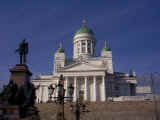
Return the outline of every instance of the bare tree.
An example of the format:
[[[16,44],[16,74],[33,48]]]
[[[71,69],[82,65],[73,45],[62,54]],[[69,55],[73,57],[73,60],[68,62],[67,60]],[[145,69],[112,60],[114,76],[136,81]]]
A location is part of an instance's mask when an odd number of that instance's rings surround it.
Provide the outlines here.
[[[155,120],[159,120],[158,109],[157,107],[158,103],[156,97],[156,85],[155,87],[156,74],[154,73],[153,75],[152,72],[150,76],[151,82],[152,92],[153,96],[153,100],[154,106],[153,104],[155,116]]]

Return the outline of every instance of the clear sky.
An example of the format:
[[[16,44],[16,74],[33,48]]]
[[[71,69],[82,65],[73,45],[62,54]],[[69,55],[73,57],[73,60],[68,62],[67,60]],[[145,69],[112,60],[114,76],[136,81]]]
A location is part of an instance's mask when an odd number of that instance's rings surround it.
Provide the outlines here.
[[[160,13],[160,0],[0,0],[0,70],[0,80],[4,82],[9,80],[9,69],[18,63],[18,55],[14,53],[15,50],[20,42],[25,38],[29,41],[30,52],[28,56],[28,64],[31,72],[38,74],[40,73],[47,74],[52,72],[53,68],[53,57],[60,41],[62,41],[64,47],[67,55],[67,57],[72,57],[73,49],[72,39],[76,30],[80,28],[82,19],[85,18],[87,22],[87,26],[93,30],[95,34],[97,42],[96,43],[96,56],[100,54],[101,49],[104,45],[104,41],[107,40],[113,52],[113,59],[115,66],[115,71],[120,72],[128,72],[131,68],[139,74],[154,72],[159,72],[160,64],[159,65],[160,59]]]

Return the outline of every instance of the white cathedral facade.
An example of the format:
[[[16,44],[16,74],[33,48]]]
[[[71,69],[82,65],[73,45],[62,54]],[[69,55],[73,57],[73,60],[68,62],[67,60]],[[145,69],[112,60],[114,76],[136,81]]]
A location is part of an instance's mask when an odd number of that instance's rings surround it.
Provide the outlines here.
[[[33,78],[32,82],[35,86],[39,86],[39,87],[36,91],[37,98],[36,102],[47,102],[49,99],[49,93],[48,88],[50,85],[55,86],[58,84],[59,78],[61,74],[64,76],[64,87],[66,91],[65,97],[66,96],[68,96],[68,87],[71,83],[74,87],[74,91],[73,98],[74,102],[78,96],[79,98],[79,93],[81,93],[85,101],[107,101],[109,97],[130,96],[135,96],[136,94],[136,89],[137,83],[136,76],[135,72],[126,73],[114,72],[112,58],[112,52],[110,48],[105,44],[104,48],[102,48],[100,57],[95,56],[95,52],[96,40],[95,36],[92,30],[87,27],[85,22],[83,20],[82,26],[77,31],[74,35],[73,40],[73,58],[69,60],[66,56],[65,52],[61,45],[59,47],[56,52],[54,56],[54,70],[52,75],[42,75]],[[53,99],[57,94],[56,91],[56,89],[52,95]]]

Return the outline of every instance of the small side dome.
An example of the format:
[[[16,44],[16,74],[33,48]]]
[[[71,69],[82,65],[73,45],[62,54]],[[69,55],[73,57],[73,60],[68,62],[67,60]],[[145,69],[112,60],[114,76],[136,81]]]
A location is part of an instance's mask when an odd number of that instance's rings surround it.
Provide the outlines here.
[[[64,49],[62,47],[61,42],[59,46],[59,47],[56,51],[56,53],[64,53]]]
[[[111,51],[111,48],[105,47],[101,49],[103,50],[101,51]]]
[[[94,35],[94,32],[86,26],[86,21],[84,19],[82,22],[82,25],[80,29],[79,28],[75,34],[76,35],[83,33],[87,33],[93,35]]]
[[[111,51],[111,48],[107,46],[106,42],[105,40],[105,45],[103,49],[102,47],[102,51]]]
[[[64,49],[62,48],[58,48],[56,51],[56,53],[64,53]]]

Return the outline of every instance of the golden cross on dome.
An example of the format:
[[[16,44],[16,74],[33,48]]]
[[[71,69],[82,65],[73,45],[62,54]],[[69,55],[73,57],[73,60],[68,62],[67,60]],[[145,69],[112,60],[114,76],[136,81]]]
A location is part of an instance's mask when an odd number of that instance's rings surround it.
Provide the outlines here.
[[[106,40],[105,39],[105,49],[107,46]]]
[[[84,25],[86,25],[86,20],[84,18],[82,21],[83,26]]]
[[[108,47],[109,49],[109,44],[107,40],[105,40],[104,47],[107,48]]]
[[[59,48],[62,48],[62,42],[59,43]]]

